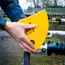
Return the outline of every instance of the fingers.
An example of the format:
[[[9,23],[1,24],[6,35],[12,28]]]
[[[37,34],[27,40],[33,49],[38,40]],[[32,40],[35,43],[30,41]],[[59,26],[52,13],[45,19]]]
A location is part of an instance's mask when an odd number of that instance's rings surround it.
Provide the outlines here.
[[[36,24],[26,24],[25,23],[24,28],[35,28],[36,26]]]
[[[29,50],[27,50],[22,44],[24,43],[18,45],[22,48],[24,48],[24,51],[31,53]]]
[[[35,52],[35,49],[33,44],[26,36],[25,34],[24,37],[25,38],[20,38],[20,47],[23,48],[29,52]]]
[[[32,52],[34,52],[34,49],[33,49],[27,44],[23,42],[22,44],[25,48],[26,49]]]
[[[21,37],[20,40],[27,44],[30,48],[35,49],[33,43],[28,39],[26,35],[25,35],[23,39]]]
[[[23,41],[22,44],[19,44],[20,47],[24,49],[24,51],[31,53],[33,52],[31,51],[30,51],[28,47],[30,46],[27,47],[27,46]]]
[[[21,44],[18,45],[22,48],[23,48],[25,47]]]

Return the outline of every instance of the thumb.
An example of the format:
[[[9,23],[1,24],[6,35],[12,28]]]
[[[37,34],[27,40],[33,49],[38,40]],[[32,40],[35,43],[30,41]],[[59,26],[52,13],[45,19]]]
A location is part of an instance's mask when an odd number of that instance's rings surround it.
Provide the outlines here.
[[[36,26],[36,24],[26,24],[25,23],[24,28],[35,28]]]

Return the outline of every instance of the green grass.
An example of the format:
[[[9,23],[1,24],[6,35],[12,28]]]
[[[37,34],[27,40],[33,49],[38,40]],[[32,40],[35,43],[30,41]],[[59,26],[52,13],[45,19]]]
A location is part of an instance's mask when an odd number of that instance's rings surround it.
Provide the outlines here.
[[[31,65],[51,65],[52,64],[50,56],[44,55],[33,55],[35,56],[31,56]]]
[[[62,38],[59,36],[54,36],[50,38],[48,38],[44,41],[48,42],[46,41],[51,40],[54,42],[60,40]]]
[[[52,56],[48,56],[45,54],[40,54],[42,55],[37,55],[31,56],[31,65],[53,65],[53,63],[51,57]],[[65,62],[62,61],[64,60],[64,56],[55,56],[55,58],[57,65],[58,65],[62,64],[61,65]]]
[[[21,65],[23,62],[23,57],[21,56],[18,56],[10,58],[8,60],[8,65]]]
[[[53,63],[51,57],[52,56],[48,56],[45,54],[38,54],[36,55],[31,55],[31,60],[30,61],[31,65],[53,65]],[[19,57],[14,57],[10,59],[9,58],[9,62],[8,65],[22,65],[23,61],[23,57],[19,56],[21,57],[17,56]],[[55,62],[56,60],[57,65],[63,65],[65,56],[61,56],[59,55],[58,56],[54,56],[55,58]]]
[[[49,22],[57,22],[54,20],[49,20]]]

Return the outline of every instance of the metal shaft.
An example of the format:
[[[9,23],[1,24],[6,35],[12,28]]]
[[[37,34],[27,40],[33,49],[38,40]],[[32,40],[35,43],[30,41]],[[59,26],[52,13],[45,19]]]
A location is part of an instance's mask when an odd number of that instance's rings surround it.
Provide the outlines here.
[[[30,65],[30,53],[25,51],[24,54],[24,65]]]

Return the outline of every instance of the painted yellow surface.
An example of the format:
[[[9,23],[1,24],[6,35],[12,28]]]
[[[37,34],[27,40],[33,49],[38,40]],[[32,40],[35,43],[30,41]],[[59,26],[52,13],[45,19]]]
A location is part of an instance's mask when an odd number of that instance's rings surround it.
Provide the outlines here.
[[[26,33],[27,37],[31,40],[34,40],[35,44],[34,43],[35,49],[35,50],[39,49],[41,45],[42,45],[46,38],[48,30],[48,18],[46,10],[42,10],[30,16],[20,20],[18,21],[21,22],[28,24],[36,24],[37,25],[35,29],[34,27],[34,31],[33,29],[29,31]]]

